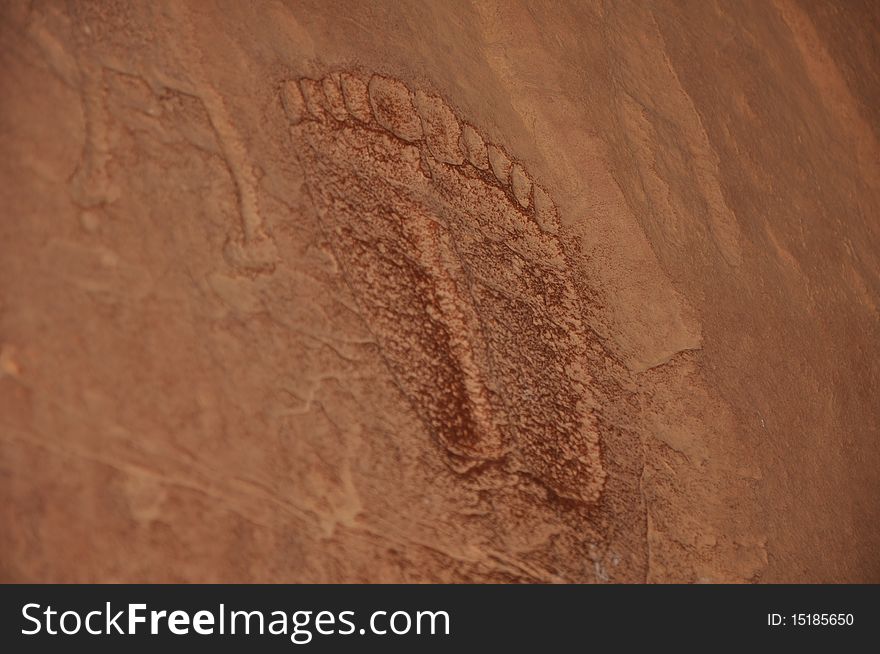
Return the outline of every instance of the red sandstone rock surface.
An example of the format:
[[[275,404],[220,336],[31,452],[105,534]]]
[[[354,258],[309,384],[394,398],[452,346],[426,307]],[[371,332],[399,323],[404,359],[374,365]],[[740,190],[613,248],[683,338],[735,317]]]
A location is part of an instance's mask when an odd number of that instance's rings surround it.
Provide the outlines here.
[[[879,581],[880,199],[880,14],[874,4],[779,1],[742,3],[283,2],[223,3],[8,2],[0,11],[0,207],[0,581],[203,581],[678,582]]]

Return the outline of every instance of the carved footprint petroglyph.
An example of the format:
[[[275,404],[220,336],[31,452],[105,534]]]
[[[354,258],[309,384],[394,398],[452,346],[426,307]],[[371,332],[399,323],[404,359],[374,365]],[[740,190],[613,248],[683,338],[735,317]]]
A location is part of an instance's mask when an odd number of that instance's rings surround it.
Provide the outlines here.
[[[600,346],[584,320],[584,299],[576,286],[560,239],[556,207],[547,193],[499,146],[488,144],[474,127],[462,122],[440,97],[410,89],[398,80],[374,74],[369,80],[347,73],[332,73],[320,80],[285,81],[280,97],[316,211],[366,320],[399,387],[430,432],[445,446],[454,464],[462,469],[496,461],[518,474],[526,475],[563,498],[593,504],[601,493],[606,476],[600,457],[600,423],[596,411],[597,384],[590,371],[589,354]]]

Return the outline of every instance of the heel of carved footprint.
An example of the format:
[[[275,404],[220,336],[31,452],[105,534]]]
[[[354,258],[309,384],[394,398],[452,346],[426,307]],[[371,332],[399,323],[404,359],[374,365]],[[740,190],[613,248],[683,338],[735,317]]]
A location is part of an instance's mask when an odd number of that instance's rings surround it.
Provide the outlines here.
[[[290,123],[316,209],[388,366],[416,413],[456,460],[482,461],[509,457],[515,469],[543,482],[559,496],[588,503],[596,500],[604,481],[598,449],[597,423],[582,410],[581,379],[569,378],[568,371],[581,368],[592,336],[585,328],[578,294],[559,239],[557,208],[547,192],[501,147],[487,142],[473,126],[460,120],[443,98],[421,91],[412,92],[404,82],[377,74],[366,79],[350,73],[333,73],[320,80],[305,79],[281,85],[281,103]]]

